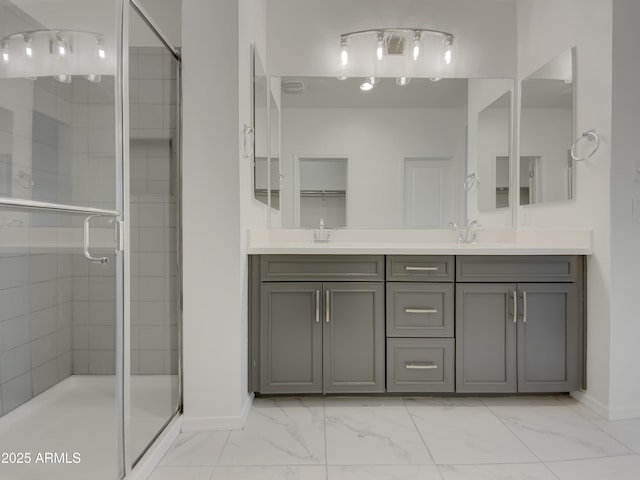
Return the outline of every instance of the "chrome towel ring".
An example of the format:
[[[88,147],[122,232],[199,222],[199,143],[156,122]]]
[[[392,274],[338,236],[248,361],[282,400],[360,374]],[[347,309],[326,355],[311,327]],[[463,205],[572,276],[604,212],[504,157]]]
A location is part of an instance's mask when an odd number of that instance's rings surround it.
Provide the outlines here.
[[[570,153],[573,160],[578,161],[582,161],[588,159],[595,154],[598,149],[600,141],[595,129],[591,129],[584,132],[572,145]],[[590,153],[583,157],[578,157],[576,151],[577,146],[579,141],[584,138],[588,140],[593,140],[594,144]]]

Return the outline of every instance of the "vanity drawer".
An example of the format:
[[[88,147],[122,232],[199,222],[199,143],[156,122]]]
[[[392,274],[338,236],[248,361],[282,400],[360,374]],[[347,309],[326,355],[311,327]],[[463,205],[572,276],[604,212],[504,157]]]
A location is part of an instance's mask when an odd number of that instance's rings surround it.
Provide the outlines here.
[[[454,256],[387,256],[387,260],[386,279],[390,281],[411,281],[442,282],[453,281],[454,277]]]
[[[386,287],[386,329],[388,337],[453,337],[454,327],[454,289],[452,283],[388,283]]]
[[[499,256],[459,256],[457,262],[456,281],[461,282],[577,282],[581,275],[581,262],[579,257],[562,255],[546,256]]]
[[[444,338],[427,338],[423,339],[413,338],[389,338],[387,342],[387,391],[392,392],[451,392],[455,391],[454,358],[454,339]]]
[[[260,271],[261,281],[340,281],[345,280],[368,281],[384,281],[384,257],[380,255],[262,255],[261,260]]]

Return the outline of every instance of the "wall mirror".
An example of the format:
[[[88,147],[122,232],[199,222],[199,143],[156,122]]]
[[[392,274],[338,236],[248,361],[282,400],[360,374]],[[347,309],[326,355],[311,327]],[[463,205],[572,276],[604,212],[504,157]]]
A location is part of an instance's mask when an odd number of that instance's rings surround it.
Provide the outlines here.
[[[505,92],[490,104],[478,113],[478,175],[481,180],[478,184],[478,207],[480,211],[486,211],[509,207],[510,183],[510,140],[509,136],[511,121],[511,92]]]
[[[257,200],[276,210],[280,209],[280,186],[282,179],[279,165],[280,117],[277,97],[279,92],[274,92],[274,85],[266,75],[265,70],[258,54],[254,48],[254,90],[253,94],[254,130],[255,134],[254,147],[254,195]],[[275,87],[279,89],[279,83]]]
[[[276,82],[281,85],[280,112],[280,169],[284,178],[281,191],[281,225],[285,228],[316,228],[321,218],[327,228],[446,229],[450,222],[465,226],[467,220],[468,202],[474,202],[473,210],[477,212],[478,190],[466,192],[463,185],[469,169],[468,158],[469,145],[473,145],[474,155],[478,141],[476,133],[471,140],[469,124],[478,122],[479,110],[498,98],[476,98],[485,94],[487,89],[471,88],[477,82],[498,86],[504,91],[504,79],[462,79],[414,78],[408,81],[392,78],[350,78],[342,80],[332,77],[277,77]],[[486,130],[504,129],[500,137],[506,139],[506,147],[492,150],[508,157],[509,121],[490,127],[487,123],[494,120],[487,112]],[[509,95],[495,105],[496,112],[511,100]],[[499,208],[495,201],[485,208]]]
[[[573,199],[573,162],[571,158],[570,151],[574,136],[573,129],[575,82],[575,49],[570,49],[563,52],[526,78],[521,83],[520,145],[519,176],[519,205],[525,205]]]

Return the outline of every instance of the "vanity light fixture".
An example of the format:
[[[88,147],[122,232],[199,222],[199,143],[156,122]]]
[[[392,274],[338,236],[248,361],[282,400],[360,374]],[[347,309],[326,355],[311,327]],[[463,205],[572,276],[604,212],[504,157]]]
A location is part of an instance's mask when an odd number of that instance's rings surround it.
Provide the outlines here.
[[[411,81],[411,78],[407,77],[399,77],[397,78],[396,79],[396,85],[400,86],[404,86],[408,85]]]
[[[443,57],[444,64],[449,65],[453,62],[453,47],[454,35],[448,32],[430,29],[416,28],[387,28],[362,30],[340,34],[341,57],[341,64],[344,68],[349,62],[348,44],[351,38],[357,36],[375,36],[375,53],[377,61],[381,61],[387,56],[397,56],[405,54],[405,46],[411,42],[412,49],[411,49],[413,61],[417,61],[420,57],[425,36],[433,36],[440,39],[444,46]]]
[[[79,63],[97,66],[96,71],[101,69],[95,58],[103,62],[107,57],[103,34],[93,32],[70,30],[32,30],[12,34],[0,38],[1,65],[5,68],[11,68],[13,62],[16,69],[15,76],[30,79],[36,78],[32,70],[38,66],[33,63],[27,64],[23,61],[36,57],[44,59],[47,53],[58,60],[68,59],[72,54],[87,55],[96,55],[96,57],[84,57],[71,64]],[[76,73],[68,72],[54,75],[55,80],[68,84]],[[87,74],[83,72],[76,72],[93,82],[100,82],[101,74]]]

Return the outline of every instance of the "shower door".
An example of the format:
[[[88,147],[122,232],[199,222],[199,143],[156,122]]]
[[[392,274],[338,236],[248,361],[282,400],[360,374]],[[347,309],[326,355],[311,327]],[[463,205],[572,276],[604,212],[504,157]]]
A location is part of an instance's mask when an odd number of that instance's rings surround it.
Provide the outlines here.
[[[117,0],[0,0],[0,213],[0,451],[12,454],[0,467],[0,478],[86,478],[112,480],[123,476],[125,469],[124,444],[123,329],[125,288],[123,244],[123,154],[120,137],[123,107],[118,103],[118,46],[120,41]]]

